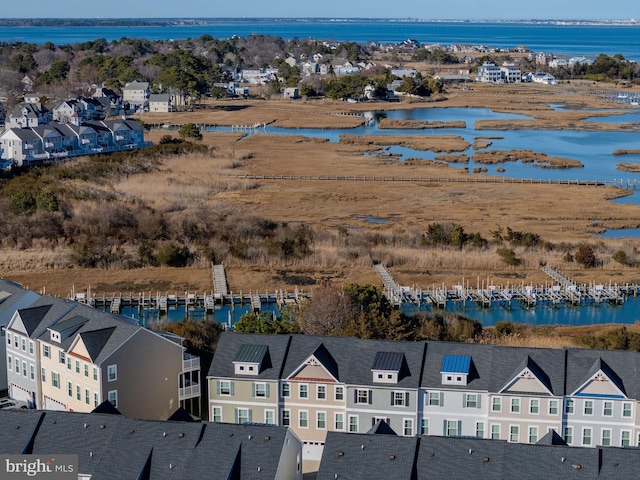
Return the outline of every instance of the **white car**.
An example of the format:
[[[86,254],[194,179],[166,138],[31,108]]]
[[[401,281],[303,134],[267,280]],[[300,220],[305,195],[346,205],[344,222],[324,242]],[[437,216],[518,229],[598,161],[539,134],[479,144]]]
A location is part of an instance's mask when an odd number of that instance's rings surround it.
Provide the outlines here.
[[[17,409],[28,409],[27,405],[22,402],[18,402],[14,400],[7,398],[3,398],[1,399],[0,400],[0,409],[14,410]]]

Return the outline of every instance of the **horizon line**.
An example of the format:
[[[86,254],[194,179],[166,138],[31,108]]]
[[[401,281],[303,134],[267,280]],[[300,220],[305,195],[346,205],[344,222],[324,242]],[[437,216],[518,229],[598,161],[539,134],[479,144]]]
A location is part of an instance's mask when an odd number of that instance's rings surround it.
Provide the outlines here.
[[[40,17],[36,18],[24,16],[0,17],[0,21],[5,20],[28,20],[32,21],[51,20],[154,20],[169,21],[192,20],[241,20],[245,21],[256,20],[308,20],[339,21],[350,20],[401,21],[424,22],[545,22],[635,22],[640,23],[635,17],[626,18],[429,18],[407,17],[369,17],[335,16],[324,17],[314,16],[275,16],[271,17],[261,16],[245,16],[237,17],[233,16],[211,17],[188,16],[182,17],[169,16],[165,17],[75,17],[70,16],[60,17]]]

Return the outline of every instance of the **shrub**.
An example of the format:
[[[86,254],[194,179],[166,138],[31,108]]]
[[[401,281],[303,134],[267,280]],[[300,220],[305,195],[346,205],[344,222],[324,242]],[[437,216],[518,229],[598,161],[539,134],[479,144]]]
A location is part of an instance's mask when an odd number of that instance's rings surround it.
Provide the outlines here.
[[[161,246],[158,250],[156,257],[160,264],[173,267],[184,267],[192,257],[192,255],[188,247],[183,245],[181,246],[173,242],[169,242]]]
[[[583,244],[579,246],[577,251],[574,256],[574,260],[578,263],[586,268],[592,268],[596,266],[598,262],[593,249],[590,245]]]
[[[507,265],[512,266],[518,266],[523,262],[515,254],[514,250],[503,247],[496,249],[496,252],[500,257],[503,262]]]
[[[613,260],[623,265],[628,265],[630,264],[630,260],[628,256],[624,250],[618,250],[612,255]]]

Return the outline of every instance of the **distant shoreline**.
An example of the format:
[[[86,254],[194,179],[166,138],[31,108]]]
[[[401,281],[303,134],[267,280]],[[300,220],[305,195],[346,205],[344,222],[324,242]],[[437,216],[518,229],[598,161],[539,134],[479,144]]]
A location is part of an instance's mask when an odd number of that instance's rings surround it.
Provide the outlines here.
[[[602,20],[574,19],[430,19],[404,18],[352,18],[330,17],[323,18],[287,17],[275,17],[201,18],[187,17],[185,18],[0,18],[0,27],[24,27],[81,26],[173,26],[196,25],[213,25],[221,23],[361,23],[449,23],[488,24],[582,26],[624,26],[640,27],[640,20],[632,19]]]

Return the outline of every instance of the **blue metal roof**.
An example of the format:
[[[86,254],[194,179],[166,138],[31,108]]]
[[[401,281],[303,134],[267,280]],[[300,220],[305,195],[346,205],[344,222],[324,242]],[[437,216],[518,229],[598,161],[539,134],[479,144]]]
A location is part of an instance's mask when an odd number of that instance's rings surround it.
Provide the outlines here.
[[[441,368],[441,373],[460,373],[469,374],[471,358],[470,356],[444,355]]]

